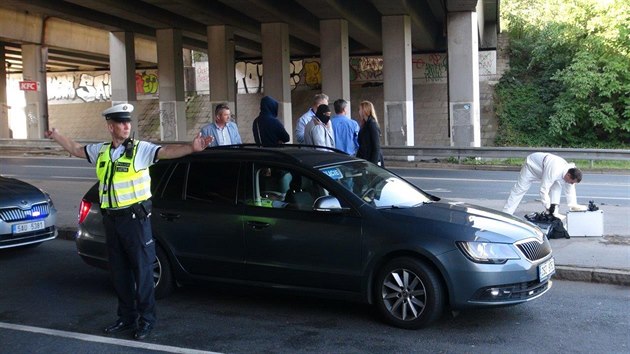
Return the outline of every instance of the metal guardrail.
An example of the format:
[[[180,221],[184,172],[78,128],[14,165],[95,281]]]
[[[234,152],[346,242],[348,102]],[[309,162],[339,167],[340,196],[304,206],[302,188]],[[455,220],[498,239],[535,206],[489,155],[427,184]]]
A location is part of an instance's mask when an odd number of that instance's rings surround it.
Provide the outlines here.
[[[386,160],[394,161],[419,161],[437,158],[454,158],[459,162],[467,158],[524,158],[533,152],[547,152],[556,154],[566,159],[576,160],[611,160],[630,161],[630,150],[618,149],[585,149],[563,148],[540,148],[518,147],[425,147],[421,146],[403,147],[383,146],[382,151]],[[0,151],[9,150],[37,153],[56,152],[62,153],[63,149],[53,141],[46,139],[0,139]],[[80,144],[92,143],[101,141],[86,141],[78,140]],[[170,144],[175,142],[163,142],[159,144]]]
[[[525,158],[530,154],[536,152],[546,152],[555,154],[561,156],[566,159],[577,160],[611,160],[630,161],[630,150],[618,149],[586,149],[564,148],[541,148],[519,147],[421,147],[417,146],[411,147],[398,147],[386,146],[382,148],[383,154],[386,160],[409,161],[418,161],[436,158],[455,158],[459,162],[464,159],[469,158]]]

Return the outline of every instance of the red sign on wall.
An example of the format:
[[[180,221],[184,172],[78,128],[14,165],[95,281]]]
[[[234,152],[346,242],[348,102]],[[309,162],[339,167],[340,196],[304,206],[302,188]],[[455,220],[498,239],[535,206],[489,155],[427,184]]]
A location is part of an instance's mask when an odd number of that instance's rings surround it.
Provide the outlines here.
[[[33,81],[21,81],[20,80],[19,85],[20,90],[27,91],[39,91],[40,86],[39,82]]]

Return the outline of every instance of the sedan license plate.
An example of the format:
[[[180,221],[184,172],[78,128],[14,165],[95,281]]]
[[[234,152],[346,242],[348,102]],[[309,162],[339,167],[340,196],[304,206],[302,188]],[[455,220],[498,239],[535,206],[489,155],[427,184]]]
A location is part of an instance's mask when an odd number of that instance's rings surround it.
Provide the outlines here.
[[[552,258],[547,261],[543,263],[538,266],[539,270],[539,281],[541,282],[547,279],[552,275],[555,273],[555,266],[554,259]]]
[[[18,224],[12,226],[12,230],[13,234],[17,234],[22,233],[34,231],[41,230],[45,228],[45,224],[44,221],[35,221],[37,222],[33,222]]]

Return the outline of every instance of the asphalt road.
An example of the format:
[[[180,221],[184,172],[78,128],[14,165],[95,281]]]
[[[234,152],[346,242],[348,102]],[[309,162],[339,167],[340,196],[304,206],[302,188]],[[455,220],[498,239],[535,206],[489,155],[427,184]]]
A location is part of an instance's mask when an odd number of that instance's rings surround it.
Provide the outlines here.
[[[322,352],[331,353],[404,353],[417,352],[440,353],[627,353],[630,349],[630,315],[626,310],[630,297],[626,287],[579,282],[557,281],[546,295],[534,301],[511,307],[460,312],[455,318],[449,313],[431,327],[416,331],[396,329],[381,322],[368,305],[329,299],[321,299],[292,294],[256,290],[248,287],[214,287],[210,285],[180,288],[171,297],[158,301],[158,326],[146,342],[131,341],[129,333],[108,337],[101,335],[101,328],[115,319],[116,300],[106,272],[85,265],[77,255],[72,241],[55,240],[31,249],[0,249],[0,353],[150,353],[161,352],[290,353]]]

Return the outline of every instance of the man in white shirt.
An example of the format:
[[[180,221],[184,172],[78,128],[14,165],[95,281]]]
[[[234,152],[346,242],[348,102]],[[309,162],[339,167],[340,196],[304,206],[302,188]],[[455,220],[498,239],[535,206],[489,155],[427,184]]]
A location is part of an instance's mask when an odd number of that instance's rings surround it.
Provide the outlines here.
[[[550,214],[554,214],[558,213],[557,207],[560,201],[560,191],[563,190],[567,201],[567,204],[571,210],[586,210],[585,206],[578,205],[575,190],[575,184],[581,182],[582,178],[582,173],[573,163],[569,163],[560,157],[549,153],[538,152],[529,155],[521,169],[519,177],[512,189],[509,197],[502,211],[509,214],[513,214],[525,193],[527,192],[533,182],[540,181],[541,185],[539,190],[541,202],[543,206]]]
[[[302,115],[298,120],[296,124],[295,133],[295,142],[298,144],[304,144],[305,142],[304,134],[306,125],[315,117],[316,111],[319,106],[323,104],[328,105],[329,97],[325,94],[321,93],[315,95],[312,102],[312,105],[307,112]]]

